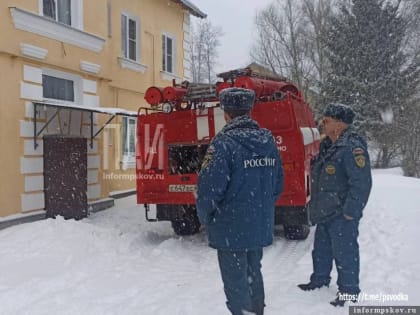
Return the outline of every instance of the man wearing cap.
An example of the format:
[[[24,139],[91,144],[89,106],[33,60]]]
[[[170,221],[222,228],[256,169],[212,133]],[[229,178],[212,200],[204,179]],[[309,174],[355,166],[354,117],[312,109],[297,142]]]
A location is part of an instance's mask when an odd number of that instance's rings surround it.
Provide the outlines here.
[[[366,141],[351,127],[356,113],[349,107],[342,104],[333,103],[328,105],[325,110],[321,125],[322,131],[326,136],[320,144],[320,152],[312,164],[312,192],[309,207],[311,223],[317,225],[315,234],[314,247],[312,252],[313,264],[313,271],[309,283],[297,285],[301,290],[308,291],[329,286],[333,260],[335,261],[338,277],[337,281],[338,289],[337,298],[330,303],[335,306],[344,306],[346,301],[356,302],[360,293],[359,282],[359,264],[358,227],[362,212],[368,200],[372,184],[370,164]]]
[[[255,95],[252,90],[237,88],[227,88],[220,93],[220,105],[227,123],[221,131],[213,139],[206,153],[198,178],[197,207],[200,222],[207,227],[209,246],[216,249],[228,308],[233,315],[252,314],[262,315],[264,311],[264,288],[261,270],[262,248],[271,244],[273,240],[275,202],[283,188],[283,172],[280,156],[272,135],[269,130],[261,128],[249,115],[254,103]]]

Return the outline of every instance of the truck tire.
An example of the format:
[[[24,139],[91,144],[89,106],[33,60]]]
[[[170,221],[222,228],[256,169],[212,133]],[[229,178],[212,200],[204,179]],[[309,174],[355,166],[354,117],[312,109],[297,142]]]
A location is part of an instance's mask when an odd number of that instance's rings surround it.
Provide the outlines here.
[[[286,238],[290,240],[305,240],[308,236],[310,231],[310,227],[307,225],[290,225],[284,224],[284,233]]]
[[[182,236],[189,235],[193,235],[199,232],[200,224],[199,220],[196,214],[194,213],[186,215],[182,218],[175,219],[171,221],[173,230],[174,230],[175,234]]]

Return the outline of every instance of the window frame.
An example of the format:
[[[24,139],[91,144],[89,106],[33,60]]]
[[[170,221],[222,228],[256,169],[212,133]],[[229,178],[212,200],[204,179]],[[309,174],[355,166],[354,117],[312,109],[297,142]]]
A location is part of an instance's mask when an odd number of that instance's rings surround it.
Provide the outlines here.
[[[140,63],[140,18],[126,11],[122,11],[121,14],[121,24],[120,22],[121,28],[121,58],[138,63]],[[130,58],[130,35],[129,28],[130,20],[135,22],[135,29],[136,33],[135,42],[135,59]],[[127,33],[123,34],[123,17],[127,18],[126,19],[126,26],[125,28],[126,32]],[[125,41],[125,52],[123,47]]]
[[[38,0],[39,6],[38,4],[39,10],[39,15],[43,16],[52,20],[58,23],[82,30],[83,30],[83,0],[71,0],[70,9],[70,17],[71,23],[67,24],[58,20],[58,13],[57,15],[58,9],[57,0],[52,0],[55,2],[56,12],[56,17],[54,18],[44,15],[44,6],[43,1],[45,0]]]
[[[60,14],[61,4],[60,0],[50,0],[48,1],[53,1],[55,10],[54,9],[53,16],[46,15],[44,11],[43,14],[43,15],[52,19],[56,21],[57,22],[68,25],[72,25],[72,22],[71,24],[73,13],[71,7],[71,0],[67,0],[70,6],[69,19],[69,21],[70,23],[60,20]]]
[[[175,35],[166,32],[162,32],[162,71],[171,74],[175,74],[176,72],[176,39]],[[171,71],[168,71],[167,64],[167,57],[168,59],[167,50],[167,39],[170,39],[172,42],[172,55],[171,57],[172,67]]]
[[[129,166],[133,166],[132,163],[135,163],[136,152],[137,134],[137,119],[134,117],[122,117],[122,126],[123,130],[122,135],[122,161]],[[131,134],[130,129],[130,121],[134,121],[134,128]],[[130,137],[134,135],[134,143],[133,147],[131,147],[130,143]],[[128,148],[127,152],[124,150],[127,144]]]

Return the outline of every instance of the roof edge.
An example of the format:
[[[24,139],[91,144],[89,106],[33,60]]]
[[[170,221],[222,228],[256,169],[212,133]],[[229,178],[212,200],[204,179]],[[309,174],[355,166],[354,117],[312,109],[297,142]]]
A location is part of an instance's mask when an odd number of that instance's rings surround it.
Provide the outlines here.
[[[200,10],[198,7],[188,0],[171,0],[174,2],[179,4],[191,14],[199,18],[206,18],[207,16],[207,14]]]

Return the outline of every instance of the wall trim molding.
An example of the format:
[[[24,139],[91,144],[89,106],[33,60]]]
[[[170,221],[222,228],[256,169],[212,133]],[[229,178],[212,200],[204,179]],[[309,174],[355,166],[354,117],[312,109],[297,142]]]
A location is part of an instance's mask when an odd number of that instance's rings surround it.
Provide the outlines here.
[[[174,74],[163,71],[160,71],[162,80],[172,81],[174,79],[178,81],[182,81],[184,79]]]
[[[22,55],[32,58],[43,60],[45,59],[48,53],[48,50],[32,45],[24,43],[21,43],[20,46],[20,50]]]
[[[80,69],[83,71],[91,73],[98,74],[99,73],[101,69],[101,65],[100,65],[93,63],[85,61],[81,61],[80,64]]]
[[[9,7],[10,11],[15,28],[33,33],[59,41],[65,42],[82,48],[96,52],[100,52],[103,48],[105,44],[105,39],[59,22],[57,22],[49,18],[42,16],[14,7]]]
[[[147,70],[147,66],[137,62],[121,57],[119,57],[120,66],[123,68],[129,69],[138,72],[143,73]]]

